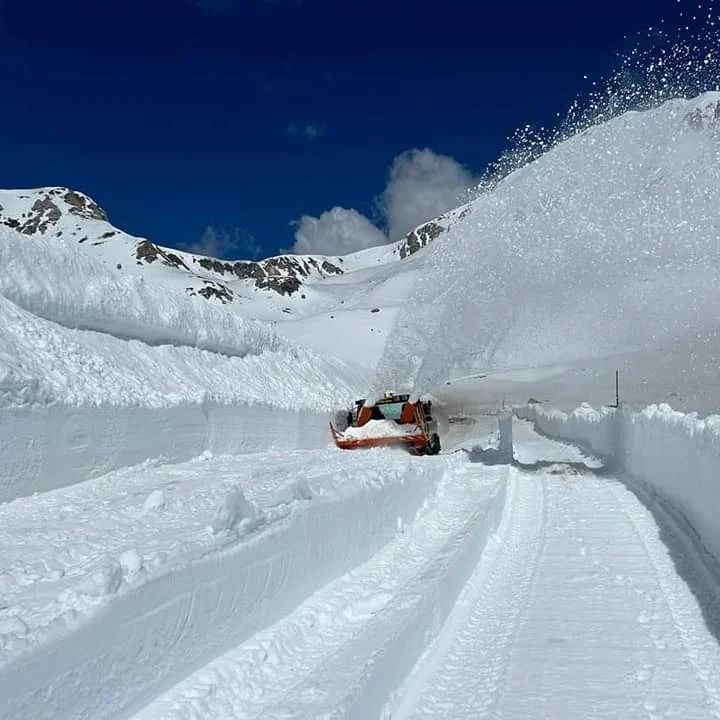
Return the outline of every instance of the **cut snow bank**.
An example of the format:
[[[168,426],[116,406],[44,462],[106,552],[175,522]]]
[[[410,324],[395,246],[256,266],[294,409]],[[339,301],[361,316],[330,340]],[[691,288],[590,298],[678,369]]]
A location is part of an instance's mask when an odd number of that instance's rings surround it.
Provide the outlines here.
[[[2,295],[0,289],[0,502],[84,481],[123,466],[161,457],[174,462],[186,460],[207,450],[218,453],[239,453],[271,448],[290,449],[325,446],[329,439],[325,413],[339,406],[348,405],[363,384],[362,374],[342,362],[271,340],[262,352],[263,334],[247,336],[256,351],[239,358],[186,345],[157,345],[119,338],[110,333],[68,328],[27,311]],[[243,342],[242,327],[237,324],[237,352]],[[11,273],[1,273],[0,285],[8,285]]]
[[[286,409],[330,410],[350,401],[362,383],[361,373],[342,362],[331,358],[323,358],[301,348],[267,349],[261,353],[234,357],[189,346],[151,345],[135,340],[125,340],[108,333],[71,329],[31,314],[0,295],[0,406],[60,404],[169,407],[187,402],[198,403],[207,399],[223,403],[259,403]]]
[[[272,450],[293,450],[325,447],[330,440],[327,415],[320,412],[296,411],[257,404],[222,404],[210,402],[184,403],[169,408],[125,407],[78,407],[59,405],[42,408],[5,408],[0,427],[0,503],[36,493],[57,489],[103,475],[116,469],[155,459],[173,463],[188,460],[205,452],[216,454],[233,454]]]
[[[27,238],[12,230],[0,229],[0,294],[28,312],[70,328],[87,329],[139,340],[151,345],[160,344],[185,345],[240,357],[247,355],[290,348],[290,344],[279,338],[267,324],[242,318],[221,305],[198,298],[178,297],[177,290],[157,283],[149,283],[139,276],[115,274],[105,264],[73,247],[39,237]]]
[[[105,333],[70,329],[35,316],[0,295],[0,502],[84,481],[123,466],[161,457],[173,462],[186,460],[207,450],[217,453],[240,453],[272,448],[289,449],[325,446],[329,439],[326,412],[351,401],[362,381],[357,373],[339,360],[321,358],[303,349],[270,351],[243,357],[232,357],[187,346],[151,346],[135,340],[124,340]]]
[[[608,407],[598,411],[584,404],[569,415],[533,404],[515,411],[519,417],[532,421],[539,431],[551,437],[577,443],[606,459],[620,470],[625,472],[662,498],[690,524],[708,551],[720,562],[720,433],[720,416],[711,416],[701,420],[696,414],[685,414],[674,411],[667,405],[652,405],[637,413],[623,406],[617,410]]]

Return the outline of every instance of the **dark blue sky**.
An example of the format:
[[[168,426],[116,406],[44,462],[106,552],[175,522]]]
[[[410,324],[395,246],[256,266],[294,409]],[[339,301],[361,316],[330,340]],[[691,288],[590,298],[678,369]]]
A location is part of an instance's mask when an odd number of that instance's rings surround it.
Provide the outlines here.
[[[606,74],[613,66],[615,53],[629,44],[622,38],[675,11],[676,0],[462,2],[289,0],[146,0],[25,3],[0,0],[0,56],[2,85],[0,123],[0,187],[73,186],[97,198],[117,226],[169,246],[188,246],[198,239],[207,225],[245,229],[259,240],[264,256],[293,244],[292,220],[342,204],[372,215],[373,198],[383,190],[389,164],[398,153],[415,146],[450,155],[478,173],[503,150],[506,137],[519,125],[551,123],[589,83],[582,77]]]

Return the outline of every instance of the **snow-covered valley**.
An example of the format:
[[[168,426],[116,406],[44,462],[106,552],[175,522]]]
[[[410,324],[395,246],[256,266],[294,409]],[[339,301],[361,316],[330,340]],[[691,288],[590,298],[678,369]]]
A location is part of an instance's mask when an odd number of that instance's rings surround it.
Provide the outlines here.
[[[617,118],[566,142],[469,203],[421,226],[400,242],[341,257],[293,256],[232,263],[172,250],[119,231],[90,197],[62,187],[0,193],[0,719],[77,718],[96,720],[227,720],[241,718],[720,718],[720,439],[717,301],[717,118],[720,96],[712,94]],[[429,394],[442,427],[442,455],[415,458],[400,450],[341,451],[333,445],[327,422],[377,385]],[[600,154],[581,197],[571,191],[598,147]],[[666,225],[642,213],[660,198],[667,200]],[[611,261],[632,235],[645,249]],[[621,370],[621,407],[603,407],[614,400],[614,370]]]

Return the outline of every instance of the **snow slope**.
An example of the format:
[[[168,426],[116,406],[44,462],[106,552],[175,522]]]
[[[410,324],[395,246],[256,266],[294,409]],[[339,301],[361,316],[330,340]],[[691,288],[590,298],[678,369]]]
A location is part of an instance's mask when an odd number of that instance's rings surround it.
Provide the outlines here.
[[[387,386],[427,389],[447,379],[451,367],[459,371],[518,370],[639,353],[638,362],[649,354],[667,353],[673,362],[665,370],[668,381],[701,376],[711,382],[720,356],[720,336],[716,310],[720,303],[720,247],[716,241],[720,220],[720,113],[720,93],[709,93],[694,99],[677,99],[643,112],[629,112],[575,135],[507,177],[468,205],[468,212],[428,249],[423,271],[395,325],[375,383],[378,391]],[[645,404],[658,400],[646,393]],[[689,395],[681,385],[678,395]]]
[[[464,206],[415,229],[399,242],[342,257],[306,256],[280,256],[261,261],[223,261],[156,245],[146,238],[133,236],[113,226],[100,206],[85,194],[64,188],[41,188],[32,190],[0,190],[0,255],[7,273],[0,274],[0,292],[24,308],[71,327],[109,331],[120,336],[152,342],[188,344],[229,354],[246,354],[280,341],[253,319],[273,323],[280,334],[311,349],[372,369],[382,352],[398,306],[404,303],[427,245],[446,232],[465,212]],[[56,282],[56,272],[69,273],[67,282]]]

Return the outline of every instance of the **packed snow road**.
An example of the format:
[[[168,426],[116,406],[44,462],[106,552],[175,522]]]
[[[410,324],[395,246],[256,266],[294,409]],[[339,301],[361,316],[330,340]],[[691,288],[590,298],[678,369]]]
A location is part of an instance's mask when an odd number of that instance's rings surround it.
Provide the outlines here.
[[[720,663],[717,567],[703,560],[695,541],[661,504],[637,496],[576,448],[540,438],[526,422],[515,422],[515,463],[490,466],[476,461],[496,457],[476,445],[488,442],[486,424],[469,420],[452,428],[444,457],[411,458],[401,452],[342,453],[332,450],[207,458],[177,465],[146,465],[0,507],[2,542],[8,553],[0,613],[0,718],[68,717],[149,720],[371,718],[720,718]]]
[[[427,649],[419,663],[389,704],[386,717],[403,718],[697,718],[720,717],[720,657],[717,641],[708,630],[701,609],[685,581],[678,575],[652,514],[617,480],[577,473],[559,465],[549,471],[532,474],[517,472],[513,479],[503,528],[485,553],[461,595],[442,633]]]
[[[582,456],[571,448],[541,439],[520,423],[519,455],[526,461],[545,456],[549,459],[524,468],[467,464],[445,479],[433,507],[365,564],[323,588],[282,621],[191,676],[139,713],[134,720],[226,718],[444,718],[720,718],[720,651],[704,614],[713,610],[699,603],[693,592],[712,591],[712,580],[695,557],[697,549],[673,521],[658,510],[661,524],[623,484],[578,462]]]

